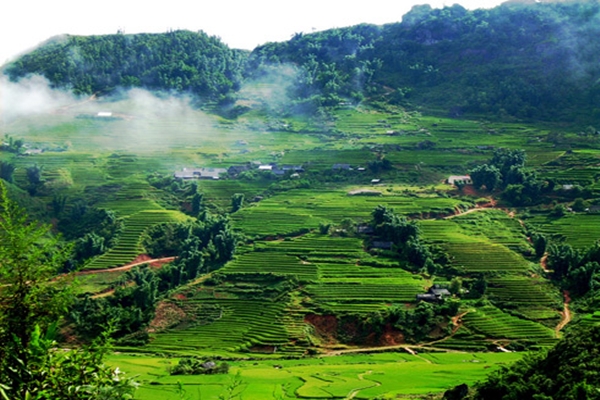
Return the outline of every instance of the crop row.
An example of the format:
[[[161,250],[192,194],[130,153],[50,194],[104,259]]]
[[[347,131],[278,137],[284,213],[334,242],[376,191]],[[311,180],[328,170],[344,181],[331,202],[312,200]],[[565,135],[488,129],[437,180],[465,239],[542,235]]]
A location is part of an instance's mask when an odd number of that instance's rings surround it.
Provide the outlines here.
[[[423,288],[416,284],[394,284],[384,283],[380,284],[370,283],[353,282],[351,283],[328,283],[309,285],[305,288],[307,292],[318,301],[327,302],[331,301],[342,302],[409,302],[414,301],[416,295],[423,292]]]
[[[487,292],[492,300],[496,299],[504,302],[508,302],[525,306],[552,307],[558,306],[558,302],[559,295],[558,291],[546,282],[540,280],[520,278],[493,278],[488,281],[488,285]]]
[[[376,267],[352,264],[348,263],[327,263],[317,262],[318,267],[319,277],[322,280],[335,280],[347,278],[358,278],[362,279],[367,278],[403,278],[412,279],[416,276],[400,268],[388,268]]]
[[[531,339],[554,338],[554,332],[540,324],[535,322],[518,318],[504,312],[492,306],[484,306],[472,312],[470,312],[463,317],[463,321],[468,328],[478,331],[489,337],[497,338],[516,339]]]
[[[307,263],[303,263],[296,257],[276,252],[253,252],[237,256],[236,259],[227,264],[223,271],[225,273],[270,273],[284,275],[294,275],[303,280],[313,280],[317,278],[317,267],[313,264]]]
[[[572,246],[580,248],[589,246],[595,243],[600,236],[600,214],[576,213],[578,214],[569,214],[559,218],[544,217],[536,216],[530,220],[531,225],[536,225],[538,230],[543,233],[550,236],[555,235],[562,237]]]
[[[86,269],[101,269],[113,267],[125,264],[136,258],[143,250],[140,245],[140,241],[142,233],[151,226],[161,223],[178,221],[184,217],[178,211],[158,210],[145,210],[132,215],[124,219],[125,228],[119,236],[117,244],[107,252],[93,259],[90,263],[86,265]]]
[[[155,335],[148,348],[155,351],[190,352],[188,351],[211,352],[217,354],[221,351],[237,351],[247,349],[254,345],[282,346],[289,342],[288,331],[278,322],[284,309],[282,304],[259,301],[255,301],[228,299],[211,300],[203,300],[197,310],[196,321],[197,325],[184,329],[178,329],[164,332]],[[217,319],[211,318],[206,324],[202,324],[204,315],[201,308],[207,305],[218,306],[222,310]]]

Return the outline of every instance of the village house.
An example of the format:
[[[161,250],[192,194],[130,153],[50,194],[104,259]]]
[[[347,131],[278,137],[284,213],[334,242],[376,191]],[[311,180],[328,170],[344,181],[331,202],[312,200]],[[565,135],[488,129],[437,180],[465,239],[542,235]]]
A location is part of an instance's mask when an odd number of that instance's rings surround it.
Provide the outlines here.
[[[216,180],[220,179],[220,175],[225,174],[229,171],[224,168],[184,168],[180,171],[176,171],[173,176],[178,179],[182,179],[186,180],[191,179],[209,179]]]
[[[367,234],[369,235],[374,234],[374,229],[371,225],[367,224],[359,224],[357,227],[357,233],[362,234]]]
[[[23,155],[34,155],[43,153],[43,149],[28,149],[23,152]]]
[[[468,184],[472,184],[471,176],[467,175],[453,175],[448,177],[447,182],[448,184],[453,185],[457,185],[461,184],[463,185]]]
[[[431,302],[437,302],[442,300],[451,296],[451,294],[448,289],[442,288],[438,285],[433,285],[428,291],[428,292],[424,294],[420,294],[416,295],[416,300],[419,301],[421,300]]]
[[[332,165],[332,170],[352,170],[350,164],[337,163]]]
[[[241,165],[231,166],[227,169],[227,173],[232,176],[237,176],[241,173],[246,171],[250,169],[250,167],[247,163],[246,165]]]

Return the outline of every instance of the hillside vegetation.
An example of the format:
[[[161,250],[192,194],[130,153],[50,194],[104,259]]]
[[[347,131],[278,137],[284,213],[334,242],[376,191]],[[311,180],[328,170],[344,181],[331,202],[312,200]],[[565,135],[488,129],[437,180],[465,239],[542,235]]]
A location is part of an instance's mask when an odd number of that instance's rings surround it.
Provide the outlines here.
[[[597,2],[510,3],[491,10],[416,7],[399,23],[382,26],[362,25],[297,36],[286,42],[264,44],[250,53],[233,50],[203,33],[180,31],[157,34],[57,38],[4,68],[7,93],[38,93],[43,101],[8,105],[0,129],[0,175],[4,204],[20,203],[34,219],[47,224],[27,251],[46,259],[61,249],[39,278],[19,280],[26,290],[34,280],[40,297],[61,294],[59,305],[28,320],[18,358],[0,362],[12,390],[23,394],[32,386],[11,369],[29,369],[20,359],[47,360],[30,379],[45,387],[45,369],[63,361],[61,348],[110,338],[121,353],[104,359],[141,378],[143,399],[201,398],[364,398],[418,396],[433,398],[462,382],[471,386],[504,364],[521,359],[524,352],[547,351],[555,360],[554,345],[575,354],[597,333],[583,330],[581,341],[568,331],[596,327],[600,318],[600,136],[597,128],[599,71],[596,59]],[[508,378],[495,374],[479,388],[507,397],[529,382],[514,381],[515,374],[535,377],[530,389],[546,380],[528,369],[551,370],[540,358],[525,358]],[[561,396],[582,397],[594,391],[592,377],[565,368],[572,383]],[[0,257],[0,298],[18,291],[10,265]],[[57,276],[76,277],[79,284],[66,291],[59,290]],[[0,241],[0,251],[20,261],[12,246]],[[0,317],[20,310],[1,300]],[[5,237],[20,224],[0,227],[0,236]],[[1,327],[0,336],[9,341],[11,328]],[[1,319],[0,323],[19,325],[19,318]],[[110,380],[111,370],[103,367],[101,376]]]
[[[71,90],[77,94],[108,93],[118,88],[141,87],[160,90],[187,92],[210,99],[222,99],[239,88],[246,54],[242,51],[230,49],[217,38],[208,36],[202,32],[172,31],[164,34],[142,34],[130,35],[120,34],[101,36],[75,36],[69,35],[52,38],[46,44],[17,60],[7,68],[6,73],[14,80],[29,74],[40,74],[45,76],[53,86]]]
[[[244,77],[258,78],[272,72],[273,65],[292,65],[297,73],[287,77],[292,85],[288,92],[296,107],[292,108],[306,113],[347,102],[356,104],[366,99],[422,108],[447,115],[482,114],[503,118],[511,117],[591,123],[598,115],[600,69],[595,59],[599,49],[595,38],[600,32],[598,2],[549,2],[526,4],[513,2],[488,10],[467,10],[459,5],[438,9],[418,5],[402,18],[402,22],[381,26],[361,25],[309,34],[297,34],[287,42],[263,44],[249,53],[230,49],[217,39],[200,32],[174,31],[163,34],[117,35],[83,37],[71,36],[54,38],[38,49],[22,57],[6,68],[6,73],[14,80],[32,73],[44,75],[54,86],[70,88],[77,93],[107,93],[118,87],[137,87],[188,92],[204,97],[223,100],[239,89]]]

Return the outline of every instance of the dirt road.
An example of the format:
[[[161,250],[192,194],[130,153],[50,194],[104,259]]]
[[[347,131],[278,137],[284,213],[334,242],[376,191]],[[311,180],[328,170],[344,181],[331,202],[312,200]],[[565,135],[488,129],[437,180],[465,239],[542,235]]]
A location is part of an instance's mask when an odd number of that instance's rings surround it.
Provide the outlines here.
[[[564,308],[562,313],[562,318],[559,324],[556,326],[555,331],[556,337],[559,338],[560,336],[560,331],[570,322],[572,318],[569,306],[571,299],[568,291],[565,290],[563,293],[564,297]]]

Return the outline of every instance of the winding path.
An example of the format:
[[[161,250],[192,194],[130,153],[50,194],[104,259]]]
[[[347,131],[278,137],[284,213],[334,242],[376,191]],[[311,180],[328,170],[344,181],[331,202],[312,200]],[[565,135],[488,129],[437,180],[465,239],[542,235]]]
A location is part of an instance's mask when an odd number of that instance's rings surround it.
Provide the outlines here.
[[[378,387],[381,386],[381,383],[377,381],[372,380],[368,380],[374,383],[372,385],[354,389],[350,392],[346,398],[347,399],[351,399],[355,398],[358,393],[362,390],[374,387]],[[370,370],[366,372],[358,375],[358,379],[362,381],[365,380],[364,377],[365,375],[369,375],[373,372]]]
[[[165,258],[149,259],[141,261],[135,261],[131,263],[122,266],[111,268],[91,270],[85,270],[76,272],[75,275],[85,275],[103,273],[115,272],[122,271],[126,271],[140,265],[157,263],[164,264],[172,261],[177,257],[163,257]]]
[[[570,322],[572,318],[571,313],[569,308],[569,304],[571,300],[569,293],[566,289],[564,292],[563,290],[564,300],[564,308],[562,313],[562,318],[559,324],[556,326],[555,331],[556,337],[559,338],[560,336],[560,331]]]

